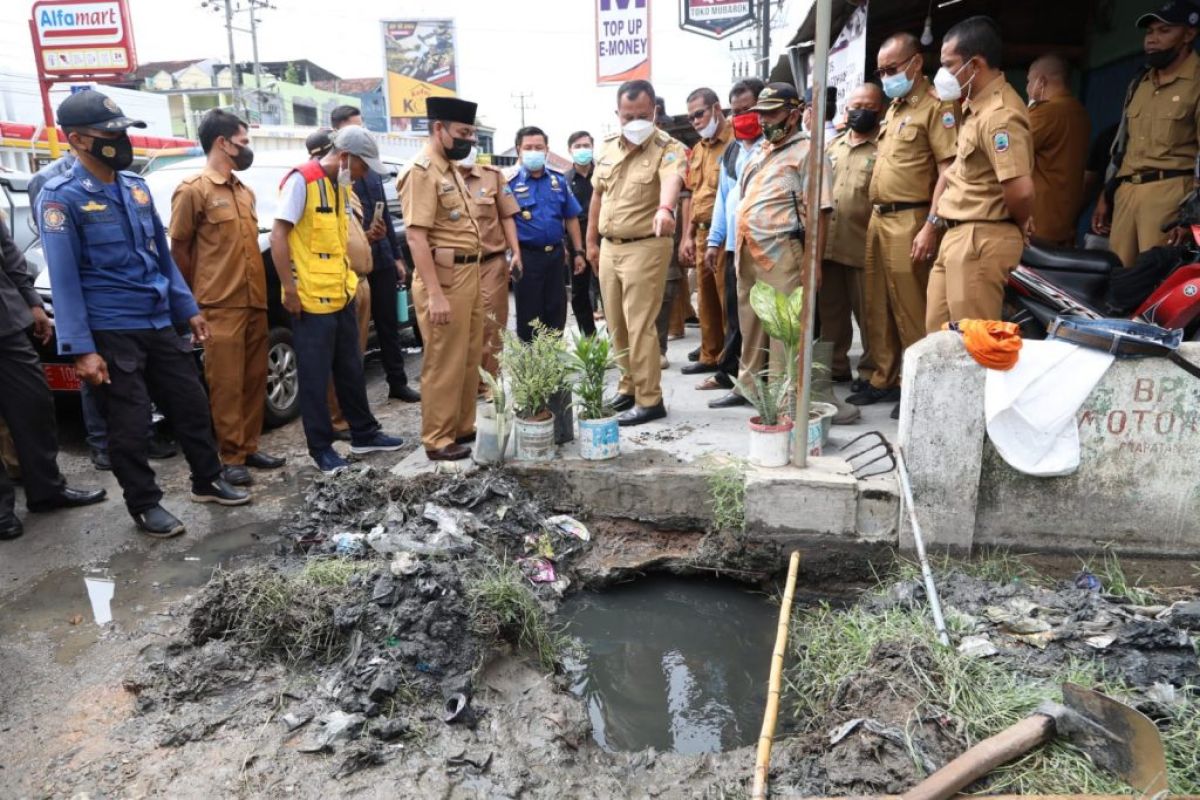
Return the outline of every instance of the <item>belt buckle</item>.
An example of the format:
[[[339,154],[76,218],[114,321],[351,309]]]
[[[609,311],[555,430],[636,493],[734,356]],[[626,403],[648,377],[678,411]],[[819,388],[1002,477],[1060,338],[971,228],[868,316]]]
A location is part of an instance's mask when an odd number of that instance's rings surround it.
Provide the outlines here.
[[[1130,179],[1130,183],[1135,185],[1139,185],[1143,183],[1143,177],[1141,173],[1134,173]]]
[[[549,253],[553,251],[554,249],[554,245],[547,245],[543,247],[544,251],[544,252]]]

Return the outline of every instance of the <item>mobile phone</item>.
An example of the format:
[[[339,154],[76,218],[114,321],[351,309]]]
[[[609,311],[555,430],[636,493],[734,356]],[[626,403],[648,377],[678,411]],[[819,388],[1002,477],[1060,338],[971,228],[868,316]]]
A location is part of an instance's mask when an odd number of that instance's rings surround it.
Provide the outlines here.
[[[381,220],[383,219],[382,215],[384,214],[385,210],[385,201],[377,201],[374,206],[374,211],[373,220],[377,219]]]

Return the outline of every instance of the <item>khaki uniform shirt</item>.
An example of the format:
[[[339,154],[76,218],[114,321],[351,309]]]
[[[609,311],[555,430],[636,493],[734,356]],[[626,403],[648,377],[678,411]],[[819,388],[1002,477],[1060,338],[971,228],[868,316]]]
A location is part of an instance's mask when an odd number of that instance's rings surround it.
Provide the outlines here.
[[[834,139],[826,150],[833,171],[832,188],[833,207],[828,230],[825,258],[846,266],[865,267],[865,248],[867,227],[872,211],[868,190],[877,159],[877,135],[863,140],[856,144],[851,142],[851,133],[847,131]]]
[[[1186,58],[1179,72],[1167,82],[1155,87],[1152,71],[1148,72],[1135,91],[1126,113],[1128,118],[1128,140],[1127,149],[1118,177],[1138,172],[1160,170],[1193,169],[1196,161],[1200,128],[1200,57],[1191,52]]]
[[[791,240],[795,231],[803,228],[808,200],[808,163],[811,142],[807,133],[797,131],[777,145],[766,141],[760,150],[745,166],[741,180],[736,242],[738,254],[746,246],[758,267],[768,271],[789,257]],[[832,208],[832,170],[826,158],[819,197],[822,208]]]
[[[480,232],[474,216],[474,203],[469,202],[467,187],[458,171],[450,162],[426,145],[415,159],[400,172],[397,185],[405,225],[428,229],[428,238],[432,248],[452,248],[460,254],[470,255],[480,253]]]
[[[702,140],[695,145],[689,157],[686,183],[692,194],[692,217],[694,222],[705,225],[711,224],[715,203],[722,157],[726,148],[733,140],[733,129],[730,123],[726,122],[719,133],[711,140]]]
[[[1000,76],[982,95],[972,99],[966,107],[958,141],[957,156],[947,175],[945,188],[937,210],[938,215],[950,220],[967,221],[1005,221],[1013,218],[1005,203],[1001,183],[1015,178],[1033,175],[1033,144],[1026,104],[1004,78]]]
[[[519,212],[519,207],[500,169],[492,166],[476,164],[463,176],[472,203],[481,241],[483,256],[506,252],[508,246],[501,221],[512,217]]]
[[[253,191],[234,174],[228,181],[217,171],[207,167],[202,171],[183,180],[174,191],[169,235],[171,239],[189,243],[194,274],[184,275],[200,307],[221,307],[267,309],[267,297],[265,267],[258,241],[259,231]]]
[[[605,238],[631,239],[648,238],[654,235],[653,220],[659,204],[661,182],[673,176],[683,177],[687,161],[683,145],[661,130],[657,130],[640,147],[632,148],[618,132],[606,137],[595,165],[593,180],[594,190],[603,197],[597,231]]]
[[[928,79],[921,75],[907,96],[892,101],[884,116],[878,143],[878,160],[870,186],[869,196],[872,203],[929,202],[939,175],[936,164],[954,157],[959,116],[955,104],[938,99]]]
[[[1074,238],[1076,221],[1083,204],[1083,176],[1087,160],[1091,126],[1087,111],[1077,99],[1070,95],[1062,95],[1035,104],[1028,113],[1034,148],[1034,173],[1035,197],[1034,224],[1037,235],[1052,242],[1060,242]]]

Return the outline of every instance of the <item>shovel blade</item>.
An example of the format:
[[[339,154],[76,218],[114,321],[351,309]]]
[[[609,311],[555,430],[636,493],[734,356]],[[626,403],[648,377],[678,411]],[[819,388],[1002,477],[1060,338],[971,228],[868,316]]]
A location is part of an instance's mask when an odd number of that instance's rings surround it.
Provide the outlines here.
[[[1109,736],[1089,736],[1075,743],[1083,748],[1097,765],[1113,773],[1142,794],[1153,797],[1168,790],[1165,755],[1161,737],[1157,728],[1149,718],[1127,705],[1096,691],[1065,682],[1062,687],[1064,705],[1106,731]]]

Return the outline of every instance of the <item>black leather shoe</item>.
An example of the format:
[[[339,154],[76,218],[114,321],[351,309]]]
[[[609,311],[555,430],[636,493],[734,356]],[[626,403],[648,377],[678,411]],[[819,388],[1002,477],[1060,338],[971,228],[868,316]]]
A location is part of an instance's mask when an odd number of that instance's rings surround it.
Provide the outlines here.
[[[692,362],[696,362],[699,360],[701,352],[701,348],[698,347],[688,353],[687,357],[688,361]]]
[[[403,402],[410,403],[418,403],[422,400],[420,393],[406,384],[406,385],[392,387],[389,392],[389,398],[397,399]]]
[[[899,387],[895,387],[887,389],[879,389],[869,385],[867,389],[861,392],[849,395],[846,399],[848,403],[855,405],[870,405],[882,402],[899,402],[901,391]]]
[[[701,374],[714,373],[718,371],[717,365],[713,364],[706,364],[702,362],[697,362],[687,365],[681,368],[681,373],[689,375],[696,374]]]
[[[245,466],[260,469],[275,469],[280,468],[286,464],[286,458],[271,456],[260,451],[248,455],[245,460]]]
[[[233,486],[246,486],[252,483],[253,479],[247,467],[240,465],[226,465],[223,470],[223,478],[225,482]]]
[[[851,382],[852,378],[849,374],[845,375],[841,375],[833,376],[831,379],[833,383],[842,384]]]
[[[900,416],[900,405],[898,402],[894,407],[889,417],[894,420],[899,420]]]
[[[686,317],[684,321],[686,326],[691,327],[700,327],[700,320],[694,316],[690,317]]]
[[[460,445],[468,445],[474,443],[477,437],[476,431],[471,433],[455,438],[455,444]]]
[[[102,502],[106,497],[106,489],[82,490],[64,486],[58,494],[48,499],[26,505],[29,511],[37,513],[54,511],[60,509],[84,506]]]
[[[636,406],[618,417],[618,426],[634,426],[643,424],[666,417],[667,413],[664,405],[661,401],[657,405],[648,407]]]
[[[13,514],[8,516],[0,521],[0,540],[9,540],[18,538],[24,534],[22,521]]]
[[[194,502],[212,502],[228,506],[234,506],[243,505],[250,502],[251,496],[249,492],[235,487],[222,478],[217,478],[207,485],[193,485],[191,497]]]
[[[173,458],[177,453],[177,448],[169,442],[156,436],[151,436],[149,441],[147,454],[149,459],[156,460],[163,460]]]
[[[139,529],[153,538],[169,538],[184,533],[185,527],[182,522],[164,509],[159,504],[147,510],[132,515]]]
[[[630,395],[617,394],[612,398],[608,404],[613,411],[618,413],[626,411],[634,407],[635,400],[634,396]]]
[[[471,448],[458,444],[452,444],[441,448],[433,450],[426,450],[427,458],[431,461],[454,461],[466,459],[471,455]]]
[[[352,441],[352,436],[350,431],[348,428],[344,430],[334,430],[332,434],[332,439],[335,441]]]
[[[741,406],[748,405],[748,401],[740,395],[733,392],[732,392],[709,402],[708,406],[715,409],[736,407]]]
[[[871,387],[868,379],[858,378],[851,381],[850,388],[851,393],[860,393]]]
[[[99,471],[111,471],[112,468],[110,459],[107,451],[97,448],[92,448],[90,454],[91,461],[95,469]]]

